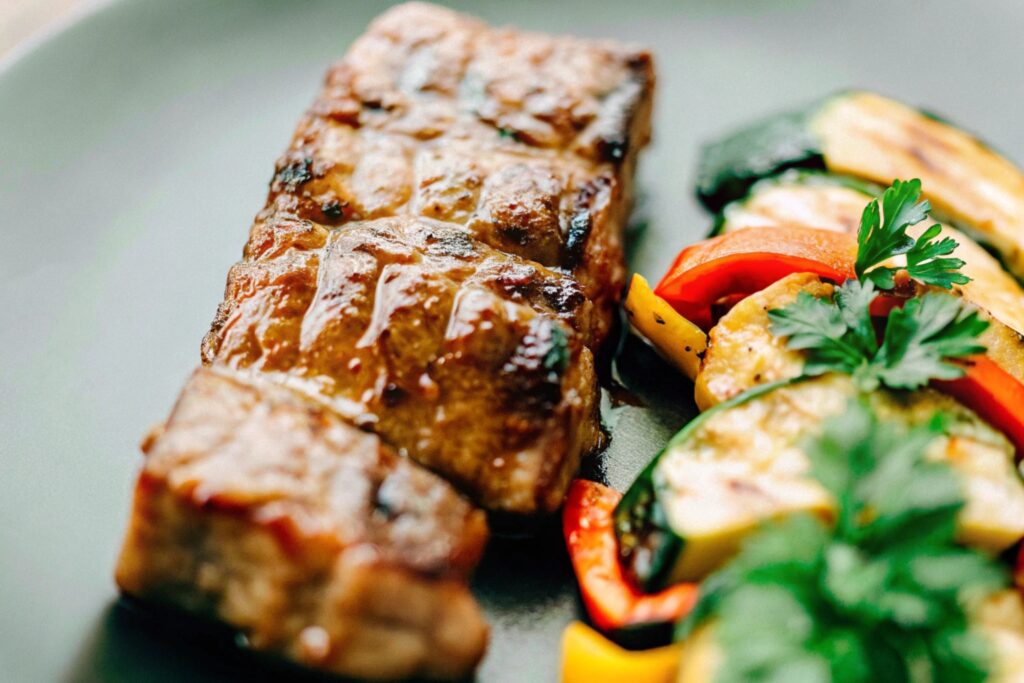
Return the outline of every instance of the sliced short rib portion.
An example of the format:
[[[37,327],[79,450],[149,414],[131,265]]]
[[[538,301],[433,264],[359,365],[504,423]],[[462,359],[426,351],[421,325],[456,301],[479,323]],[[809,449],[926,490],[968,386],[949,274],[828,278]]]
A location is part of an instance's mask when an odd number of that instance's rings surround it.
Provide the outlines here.
[[[225,302],[204,346],[207,363],[256,369],[325,402],[346,418],[379,434],[387,442],[448,478],[486,508],[521,513],[556,510],[584,452],[594,447],[600,438],[596,379],[589,347],[591,307],[572,278],[485,246],[457,226],[406,216],[358,223],[322,235],[323,246],[309,250],[289,249],[280,257],[241,262],[231,271]],[[287,239],[288,224],[278,224],[275,239]]]
[[[483,654],[488,630],[465,582],[488,536],[485,518],[442,480],[385,447],[377,437],[354,428],[329,411],[287,389],[209,369],[200,369],[190,379],[164,427],[148,439],[144,469],[138,481],[128,533],[117,569],[117,582],[127,594],[223,621],[246,635],[253,647],[281,655],[307,665],[357,677],[388,678],[415,676],[454,678],[470,672]]]
[[[325,85],[278,164],[265,209],[256,217],[242,261],[231,271],[225,298],[204,345],[204,363],[258,369],[296,386],[450,480],[485,508],[516,514],[546,513],[557,509],[583,454],[601,445],[594,354],[609,332],[624,280],[623,233],[637,152],[648,140],[654,74],[649,54],[614,43],[496,29],[443,8],[414,2],[386,11],[329,72]]]

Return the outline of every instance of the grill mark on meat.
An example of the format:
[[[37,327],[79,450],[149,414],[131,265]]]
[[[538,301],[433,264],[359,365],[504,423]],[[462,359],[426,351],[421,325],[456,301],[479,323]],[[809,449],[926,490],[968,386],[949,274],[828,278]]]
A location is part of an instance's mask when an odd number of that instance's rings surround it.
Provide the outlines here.
[[[566,471],[600,438],[595,415],[597,389],[591,354],[608,332],[625,277],[621,238],[635,152],[647,139],[652,74],[649,56],[616,46],[499,30],[434,9],[415,6],[382,18],[329,73],[322,93],[300,126],[273,182],[265,214],[281,213],[331,231],[324,245],[294,229],[276,240],[266,233],[289,225],[264,220],[246,253],[273,255],[308,249],[320,260],[302,266],[318,284],[307,308],[274,308],[274,295],[261,292],[271,319],[237,320],[258,307],[240,302],[225,326],[219,313],[203,356],[209,362],[231,361],[279,373],[292,373],[313,384],[340,410],[361,406],[354,419],[460,484],[486,505],[511,508],[546,496],[521,497],[498,491],[509,469],[493,472],[470,462],[470,452],[510,447],[496,440],[480,441],[462,421],[470,414],[509,410],[503,419],[521,433],[576,432],[545,456]],[[568,367],[553,384],[550,372],[530,360],[547,354],[534,317],[569,326]],[[213,339],[240,325],[235,344]],[[462,297],[465,291],[481,286],[492,298]],[[509,399],[512,394],[537,390],[538,401]],[[518,368],[522,386],[504,376],[505,366]],[[435,406],[441,421],[412,407],[421,404]],[[437,389],[423,394],[419,384],[426,375]],[[560,474],[547,472],[535,481],[562,481]],[[456,435],[442,443],[435,433],[447,429]],[[490,247],[515,256],[500,258]]]
[[[610,191],[613,183],[612,179],[605,175],[600,175],[590,181],[578,190],[573,202],[573,211],[566,240],[564,262],[570,268],[575,268],[582,260],[586,244],[592,232],[595,212],[594,205],[598,197]]]

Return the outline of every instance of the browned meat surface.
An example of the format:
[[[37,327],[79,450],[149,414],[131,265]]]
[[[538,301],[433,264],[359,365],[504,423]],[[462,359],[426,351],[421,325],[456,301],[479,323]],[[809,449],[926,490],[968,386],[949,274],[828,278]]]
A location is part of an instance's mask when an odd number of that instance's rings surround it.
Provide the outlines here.
[[[466,583],[487,535],[483,513],[459,496],[458,488],[489,509],[526,515],[556,510],[582,455],[601,442],[593,353],[608,333],[625,274],[621,239],[637,152],[648,140],[653,74],[648,54],[614,44],[496,30],[443,8],[413,3],[388,10],[329,73],[325,86],[276,168],[265,208],[258,214],[203,348],[204,365],[188,383],[165,427],[150,440],[116,577],[126,593],[222,620],[246,634],[253,646],[338,674],[376,678],[465,676],[481,658],[487,631]]]
[[[411,2],[384,13],[329,72],[322,93],[297,130],[288,152],[279,161],[265,215],[285,213],[326,225],[404,214],[425,216],[463,225],[477,238],[501,250],[572,272],[599,311],[595,329],[598,342],[606,331],[624,283],[622,228],[630,205],[632,178],[637,152],[648,141],[654,76],[649,53],[617,44],[491,28],[471,18],[431,5]]]
[[[462,499],[448,484],[382,445],[379,438],[348,425],[330,411],[286,389],[203,368],[190,379],[163,430],[148,443],[145,465],[137,485],[129,530],[117,569],[117,582],[129,594],[220,619],[245,634],[254,648],[279,653],[302,663],[353,676],[383,678],[413,676],[456,678],[472,670],[486,646],[487,629],[464,581],[481,553],[488,532],[483,514]]]
[[[607,43],[496,30],[445,9],[416,3],[388,10],[329,73],[326,86],[277,167],[266,208],[257,216],[242,261],[231,272],[224,301],[204,346],[204,362],[259,369],[326,401],[342,414],[448,478],[487,508],[517,513],[550,512],[558,507],[582,454],[600,444],[593,352],[606,336],[623,281],[622,232],[636,152],[647,141],[653,73],[647,53]]]
[[[282,252],[275,257],[244,261],[231,270],[225,302],[203,348],[207,363],[257,369],[325,401],[343,416],[378,433],[389,443],[449,478],[488,508],[522,512],[556,509],[583,453],[599,440],[597,389],[591,352],[584,344],[590,336],[591,307],[573,279],[487,247],[453,225],[407,217],[354,223]],[[294,224],[286,221],[272,228],[276,240],[287,240]]]

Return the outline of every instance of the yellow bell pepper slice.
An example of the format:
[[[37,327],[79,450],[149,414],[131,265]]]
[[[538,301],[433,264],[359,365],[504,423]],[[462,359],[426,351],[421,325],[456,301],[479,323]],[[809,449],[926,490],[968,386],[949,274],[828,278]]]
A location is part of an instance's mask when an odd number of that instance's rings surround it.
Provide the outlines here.
[[[651,289],[646,279],[635,273],[631,281],[624,304],[630,323],[668,360],[692,380],[697,376],[700,367],[701,357],[707,346],[707,336],[703,330],[677,312]]]
[[[633,683],[672,683],[676,678],[682,651],[682,644],[675,644],[643,651],[631,651],[620,647],[586,625],[578,621],[570,624],[564,632],[562,640],[562,660],[561,683],[620,683],[626,681]]]

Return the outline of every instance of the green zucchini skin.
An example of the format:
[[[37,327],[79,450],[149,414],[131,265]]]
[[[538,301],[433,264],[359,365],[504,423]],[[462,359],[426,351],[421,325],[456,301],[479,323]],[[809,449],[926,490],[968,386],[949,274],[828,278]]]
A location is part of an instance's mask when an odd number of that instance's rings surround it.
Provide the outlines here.
[[[821,143],[811,129],[810,123],[830,97],[801,110],[779,114],[760,120],[725,137],[703,146],[700,154],[697,183],[697,197],[709,211],[718,212],[728,203],[744,196],[756,181],[792,168],[825,170],[825,162]]]
[[[716,414],[807,378],[801,376],[759,385],[700,414],[684,426],[648,464],[623,496],[613,512],[613,524],[619,545],[619,554],[626,576],[645,592],[652,593],[665,588],[677,560],[685,547],[685,541],[671,528],[659,500],[653,476],[663,454],[687,440],[700,425]]]

